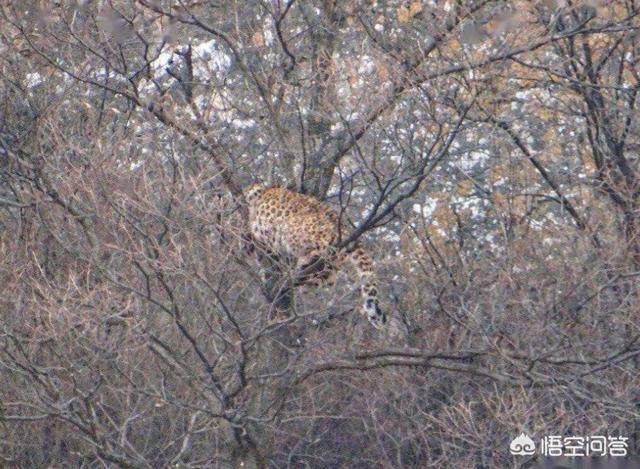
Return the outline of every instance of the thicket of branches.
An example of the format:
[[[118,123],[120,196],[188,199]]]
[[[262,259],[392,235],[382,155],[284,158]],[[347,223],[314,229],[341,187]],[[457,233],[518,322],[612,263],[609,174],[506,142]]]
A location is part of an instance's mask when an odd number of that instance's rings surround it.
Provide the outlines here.
[[[508,454],[509,440],[523,431],[533,435],[628,435],[631,455],[640,448],[640,162],[640,132],[636,108],[640,84],[639,5],[637,1],[314,1],[25,0],[0,5],[0,461],[25,467],[530,467],[534,460]],[[384,306],[407,333],[401,338],[373,330],[354,310],[358,294],[346,272],[333,288],[286,290],[287,319],[273,320],[284,299],[262,283],[257,262],[244,250],[245,214],[240,189],[255,179],[319,197],[340,213],[342,246],[360,242],[375,256]],[[270,266],[285,278],[286,268]]]

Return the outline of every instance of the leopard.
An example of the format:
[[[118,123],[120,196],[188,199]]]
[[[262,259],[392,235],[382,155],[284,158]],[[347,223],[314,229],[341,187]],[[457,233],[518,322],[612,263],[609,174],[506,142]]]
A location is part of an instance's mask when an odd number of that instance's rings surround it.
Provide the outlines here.
[[[382,329],[388,322],[387,314],[379,307],[378,283],[374,270],[374,261],[359,243],[350,249],[335,246],[339,240],[339,217],[335,210],[317,198],[280,187],[254,183],[243,189],[243,194],[248,207],[248,217],[249,239],[256,251],[264,252],[279,258],[289,259],[293,265],[295,286],[306,285],[317,287],[324,285],[330,285],[335,281],[336,273],[349,262],[357,275],[362,304],[359,310],[376,329]]]

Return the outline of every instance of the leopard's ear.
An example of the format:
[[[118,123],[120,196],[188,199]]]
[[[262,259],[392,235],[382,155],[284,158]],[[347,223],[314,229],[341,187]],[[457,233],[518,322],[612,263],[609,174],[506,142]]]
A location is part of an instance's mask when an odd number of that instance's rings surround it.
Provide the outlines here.
[[[262,184],[256,183],[250,185],[243,189],[243,194],[247,202],[248,203],[252,203],[251,202],[259,197],[265,192],[267,188]]]

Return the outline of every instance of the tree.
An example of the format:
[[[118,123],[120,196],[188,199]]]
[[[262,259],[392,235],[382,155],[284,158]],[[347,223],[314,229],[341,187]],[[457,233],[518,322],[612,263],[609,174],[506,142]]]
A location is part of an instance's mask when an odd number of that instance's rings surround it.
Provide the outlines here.
[[[536,435],[625,435],[638,448],[638,213],[635,32],[638,28],[637,2],[424,2],[168,1],[42,2],[8,2],[0,7],[0,258],[1,312],[0,456],[9,463],[32,466],[66,465],[220,467],[347,467],[503,466],[532,464],[507,453],[508,442],[523,430]],[[337,208],[341,222],[341,248],[360,242],[373,247],[392,314],[409,328],[405,341],[374,332],[353,313],[354,293],[346,281],[318,291],[295,289],[286,264],[266,257],[260,266],[243,250],[246,215],[240,189],[255,178],[310,194]],[[266,284],[257,273],[259,266],[269,270]]]

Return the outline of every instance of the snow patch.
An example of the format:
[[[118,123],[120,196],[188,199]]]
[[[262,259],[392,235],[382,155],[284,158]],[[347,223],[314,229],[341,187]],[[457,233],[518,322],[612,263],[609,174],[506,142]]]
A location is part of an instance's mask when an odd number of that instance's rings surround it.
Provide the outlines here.
[[[37,86],[44,82],[44,80],[42,76],[38,72],[34,72],[32,73],[28,73],[25,78],[25,84],[27,88],[32,88]]]

